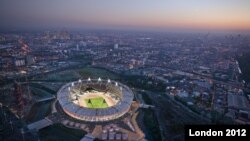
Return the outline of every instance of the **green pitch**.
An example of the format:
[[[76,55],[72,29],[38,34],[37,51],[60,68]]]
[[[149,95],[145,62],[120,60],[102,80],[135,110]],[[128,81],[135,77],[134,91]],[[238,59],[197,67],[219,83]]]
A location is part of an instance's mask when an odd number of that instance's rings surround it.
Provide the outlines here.
[[[88,108],[107,108],[108,106],[108,105],[105,100],[106,99],[104,99],[101,97],[95,97],[97,98],[85,99],[86,104]]]

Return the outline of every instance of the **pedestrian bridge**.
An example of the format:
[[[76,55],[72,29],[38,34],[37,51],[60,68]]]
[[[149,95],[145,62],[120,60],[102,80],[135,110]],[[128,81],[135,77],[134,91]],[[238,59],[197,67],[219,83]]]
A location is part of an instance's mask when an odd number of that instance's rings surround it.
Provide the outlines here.
[[[154,108],[156,106],[153,105],[141,104],[140,103],[139,107],[147,109],[150,108]]]
[[[42,102],[43,102],[55,99],[56,97],[55,96],[51,96],[51,97],[42,98],[34,101],[37,103]]]
[[[43,119],[32,123],[27,126],[29,130],[37,130],[37,131],[48,126],[52,125],[53,123],[50,119],[46,118]]]

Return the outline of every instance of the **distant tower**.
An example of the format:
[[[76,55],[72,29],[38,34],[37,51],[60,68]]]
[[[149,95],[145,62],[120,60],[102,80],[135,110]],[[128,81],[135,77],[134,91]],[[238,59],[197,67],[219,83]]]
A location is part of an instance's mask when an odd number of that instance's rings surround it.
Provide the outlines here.
[[[118,44],[114,44],[114,49],[118,49],[119,45]]]

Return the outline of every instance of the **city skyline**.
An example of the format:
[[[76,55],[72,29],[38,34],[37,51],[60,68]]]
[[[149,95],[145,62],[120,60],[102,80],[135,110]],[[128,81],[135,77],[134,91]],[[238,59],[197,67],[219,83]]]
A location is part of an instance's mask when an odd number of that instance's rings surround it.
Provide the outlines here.
[[[187,1],[173,0],[160,1],[140,0],[135,1],[129,0],[124,1],[108,0],[104,1],[90,0],[83,1],[77,0],[70,1],[62,0],[55,0],[51,1],[45,0],[35,0],[37,1],[30,0],[22,1],[11,0],[7,1],[1,1],[0,8],[0,17],[2,21],[0,25],[0,29],[21,28],[60,28],[64,27],[77,29],[78,28],[105,28],[144,29],[177,30],[207,30],[216,31],[220,30],[225,31],[250,31],[250,20],[248,17],[250,2],[246,0],[222,0],[218,1],[214,0],[191,0]]]

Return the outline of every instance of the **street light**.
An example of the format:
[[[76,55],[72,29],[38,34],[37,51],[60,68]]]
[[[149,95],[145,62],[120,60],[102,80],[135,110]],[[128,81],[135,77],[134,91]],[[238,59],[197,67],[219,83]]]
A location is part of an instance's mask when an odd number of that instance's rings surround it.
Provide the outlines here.
[[[5,120],[6,122],[6,113],[5,112],[3,113]]]
[[[9,121],[11,122],[9,122],[11,126],[11,130],[13,131],[13,125],[11,124],[13,124],[11,120]]]
[[[0,103],[0,105],[2,113],[3,115],[3,110],[2,103]]]
[[[22,127],[21,132],[23,141],[25,141],[24,134],[25,133]]]

